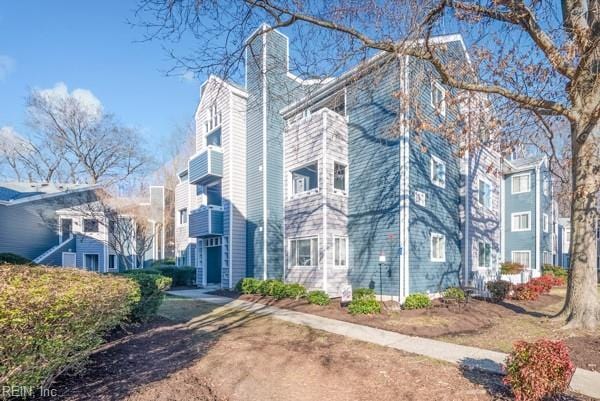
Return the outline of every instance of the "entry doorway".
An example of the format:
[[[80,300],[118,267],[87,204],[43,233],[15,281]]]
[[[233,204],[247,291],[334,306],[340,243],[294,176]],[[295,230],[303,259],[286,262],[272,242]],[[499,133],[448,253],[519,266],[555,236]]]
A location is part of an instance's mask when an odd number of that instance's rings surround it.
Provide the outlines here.
[[[206,247],[206,268],[207,273],[206,278],[207,280],[207,284],[221,284],[221,258],[222,252],[221,237],[213,237],[215,238],[210,238],[205,241]]]
[[[61,242],[62,242],[68,239],[72,234],[72,228],[73,224],[72,219],[68,218],[61,218],[60,221],[60,228]]]

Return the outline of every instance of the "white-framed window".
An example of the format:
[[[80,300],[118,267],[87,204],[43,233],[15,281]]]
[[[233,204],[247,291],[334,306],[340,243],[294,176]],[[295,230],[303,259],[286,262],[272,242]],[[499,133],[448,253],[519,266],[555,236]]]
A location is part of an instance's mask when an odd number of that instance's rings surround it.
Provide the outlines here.
[[[208,146],[212,146],[221,147],[221,129],[217,129],[219,130],[214,130],[207,135],[206,136],[206,145]]]
[[[109,254],[108,257],[108,269],[113,270],[117,270],[118,268],[118,261],[117,256],[113,254]]]
[[[431,261],[438,262],[444,262],[446,259],[446,248],[445,237],[443,234],[435,233],[431,233]]]
[[[99,232],[99,222],[97,219],[89,218],[84,218],[83,221],[83,231],[87,233],[95,233]]]
[[[188,221],[188,217],[187,208],[184,208],[179,210],[179,223],[180,225],[187,224]]]
[[[548,214],[544,213],[543,216],[543,231],[547,233],[549,232],[549,218]]]
[[[550,194],[550,179],[547,177],[545,177],[543,183],[543,192],[545,196],[549,196]]]
[[[431,81],[431,105],[440,115],[445,116],[446,112],[446,98],[445,100],[446,91],[444,87],[440,83],[436,81]]]
[[[222,237],[211,237],[204,240],[204,245],[207,247],[212,247],[221,246],[222,244]]]
[[[318,162],[315,162],[308,165],[295,169],[290,172],[291,178],[291,194],[295,195],[307,192],[314,191],[318,190],[318,172],[319,174],[318,166]]]
[[[526,268],[530,268],[530,261],[531,251],[525,250],[519,250],[517,251],[512,251],[512,262],[521,264]]]
[[[511,231],[529,231],[531,228],[530,224],[531,216],[531,212],[521,212],[517,213],[511,213]]]
[[[334,162],[333,166],[335,167],[333,171],[334,175],[333,180],[334,190],[345,193],[347,190],[347,167],[345,164]]]
[[[491,200],[491,184],[483,179],[479,179],[478,186],[478,200],[479,204],[487,208],[491,208],[492,203]]]
[[[430,175],[432,183],[438,187],[445,188],[446,178],[446,164],[441,159],[437,157],[432,155],[431,158],[431,165],[430,167],[431,171],[431,175]]]
[[[205,123],[205,127],[206,133],[208,133],[217,127],[221,125],[221,112],[218,110],[216,102],[209,108],[209,115],[207,120]]]
[[[347,237],[334,237],[334,266],[339,267],[347,267]]]
[[[426,206],[426,194],[423,192],[419,191],[415,191],[415,203],[420,206]]]
[[[563,244],[562,249],[563,247],[563,253],[567,253],[569,252],[570,244],[570,238],[571,232],[570,228],[565,228],[563,236]]]
[[[552,253],[548,251],[543,251],[543,264],[553,264],[552,257]]]
[[[514,194],[525,193],[530,191],[530,174],[528,173],[523,174],[515,175],[511,177],[512,183],[512,189],[511,193]]]
[[[305,238],[291,239],[289,244],[290,246],[290,267],[318,267],[318,237],[312,237],[310,238]]]
[[[478,241],[478,266],[482,268],[491,268],[491,243],[484,241]]]

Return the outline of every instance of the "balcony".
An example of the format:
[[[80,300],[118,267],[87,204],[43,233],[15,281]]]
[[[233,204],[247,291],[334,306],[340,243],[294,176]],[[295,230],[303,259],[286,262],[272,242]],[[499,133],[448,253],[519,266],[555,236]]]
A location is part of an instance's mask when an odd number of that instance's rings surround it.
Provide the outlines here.
[[[191,237],[200,238],[218,235],[223,235],[223,211],[221,207],[211,206],[202,206],[202,207],[193,211],[189,215],[189,236]]]
[[[222,178],[223,174],[223,153],[219,147],[208,146],[206,149],[191,158],[188,163],[189,184],[202,185],[209,184]]]

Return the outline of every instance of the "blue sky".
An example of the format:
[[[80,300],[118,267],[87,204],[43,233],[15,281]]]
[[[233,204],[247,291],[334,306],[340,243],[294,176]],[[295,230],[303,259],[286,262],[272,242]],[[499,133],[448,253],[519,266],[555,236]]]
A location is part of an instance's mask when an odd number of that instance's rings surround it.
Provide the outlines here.
[[[159,42],[135,43],[143,38],[143,32],[127,24],[127,19],[133,19],[134,0],[73,1],[0,1],[0,127],[11,126],[19,133],[25,134],[29,128],[24,125],[25,115],[25,99],[30,88],[50,88],[63,81],[70,91],[77,88],[88,89],[101,101],[105,110],[115,113],[123,123],[139,127],[160,160],[160,145],[177,124],[182,124],[192,119],[199,97],[200,81],[165,76],[165,72],[174,63],[162,49]]]

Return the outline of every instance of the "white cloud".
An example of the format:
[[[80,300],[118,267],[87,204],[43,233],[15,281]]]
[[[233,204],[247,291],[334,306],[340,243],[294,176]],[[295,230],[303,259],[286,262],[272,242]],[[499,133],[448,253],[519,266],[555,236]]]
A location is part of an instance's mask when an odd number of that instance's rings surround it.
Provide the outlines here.
[[[0,81],[4,81],[10,73],[14,70],[16,63],[14,59],[6,55],[0,55]]]
[[[194,72],[189,70],[186,71],[186,72],[181,75],[182,80],[190,82],[194,82],[196,81]]]
[[[40,95],[52,102],[71,99],[77,102],[91,117],[95,117],[97,118],[101,116],[103,112],[103,106],[99,99],[90,91],[86,89],[77,88],[69,92],[67,85],[63,82],[57,82],[53,88],[39,90]]]

